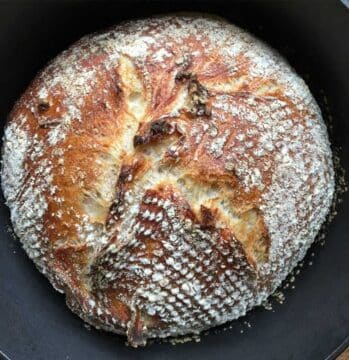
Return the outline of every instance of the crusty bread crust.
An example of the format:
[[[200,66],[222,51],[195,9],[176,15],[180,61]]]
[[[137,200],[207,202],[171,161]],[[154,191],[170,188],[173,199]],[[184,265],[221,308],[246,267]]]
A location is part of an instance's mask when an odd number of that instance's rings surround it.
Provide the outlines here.
[[[223,20],[202,16],[172,15],[124,23],[102,33],[86,36],[56,58],[37,76],[11,112],[5,132],[3,152],[2,184],[15,231],[29,256],[57,289],[65,293],[68,306],[86,321],[97,327],[126,335],[133,346],[145,344],[147,338],[194,333],[239,317],[268,297],[303,256],[315,237],[329,210],[334,190],[334,174],[327,132],[318,107],[305,84],[279,55],[258,40]]]

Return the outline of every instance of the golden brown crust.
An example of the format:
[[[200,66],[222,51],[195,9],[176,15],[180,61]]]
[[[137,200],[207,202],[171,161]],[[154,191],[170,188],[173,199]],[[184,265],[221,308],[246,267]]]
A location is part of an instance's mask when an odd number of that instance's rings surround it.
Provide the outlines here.
[[[33,82],[11,112],[5,135],[2,184],[16,232],[29,255],[55,286],[66,293],[69,307],[92,325],[119,333],[126,333],[131,345],[145,344],[148,337],[159,337],[196,332],[238,317],[267,297],[305,253],[326,216],[333,194],[333,169],[327,133],[318,108],[307,87],[278,55],[257,40],[223,21],[202,17],[168,16],[122,24],[108,31],[84,38],[54,60]]]

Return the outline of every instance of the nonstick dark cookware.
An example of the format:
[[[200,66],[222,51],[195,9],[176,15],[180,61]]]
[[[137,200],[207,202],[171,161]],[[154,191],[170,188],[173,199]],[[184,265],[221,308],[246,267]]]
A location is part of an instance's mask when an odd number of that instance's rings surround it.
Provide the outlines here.
[[[147,359],[170,359],[317,360],[334,359],[349,343],[349,197],[347,192],[337,209],[338,214],[328,228],[325,245],[314,245],[309,251],[300,274],[284,293],[286,299],[283,304],[274,303],[271,312],[261,308],[253,310],[244,318],[202,336],[200,342],[193,341],[183,344],[155,343],[145,348],[133,349],[124,345],[125,338],[85,327],[82,321],[66,308],[63,295],[54,291],[47,281],[35,268],[9,230],[9,214],[2,197],[0,201],[0,350],[13,360]],[[64,2],[0,3],[0,108],[1,130],[12,106],[34,76],[50,59],[85,34],[99,30],[125,19],[175,11],[198,11],[218,14],[253,33],[274,47],[285,56],[300,75],[306,80],[322,109],[324,116],[331,124],[330,134],[334,148],[342,147],[339,151],[343,167],[349,169],[349,11],[340,0],[314,1],[206,1],[176,2],[129,1],[114,2]]]

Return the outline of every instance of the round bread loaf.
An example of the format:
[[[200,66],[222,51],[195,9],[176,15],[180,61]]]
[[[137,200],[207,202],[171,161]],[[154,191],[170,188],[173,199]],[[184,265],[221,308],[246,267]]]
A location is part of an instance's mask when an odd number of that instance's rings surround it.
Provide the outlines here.
[[[14,107],[5,130],[3,153],[2,188],[10,210],[14,229],[29,256],[57,290],[65,293],[68,306],[83,319],[98,328],[126,335],[133,346],[145,344],[147,339],[194,333],[239,317],[268,297],[304,255],[314,239],[329,210],[334,190],[334,173],[327,131],[318,106],[304,83],[278,54],[252,36],[222,20],[205,16],[173,15],[123,23],[102,33],[86,36],[56,58],[38,75]]]

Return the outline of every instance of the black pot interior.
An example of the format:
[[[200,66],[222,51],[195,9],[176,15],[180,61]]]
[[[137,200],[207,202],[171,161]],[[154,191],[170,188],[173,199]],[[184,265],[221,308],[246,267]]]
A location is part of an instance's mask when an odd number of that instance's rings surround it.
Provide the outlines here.
[[[134,349],[124,346],[125,338],[94,330],[87,330],[82,321],[65,307],[64,296],[56,293],[27,257],[18,242],[9,232],[9,215],[2,198],[0,206],[0,349],[12,360],[33,359],[198,359],[244,359],[248,360],[293,359],[332,359],[348,343],[349,327],[349,197],[347,192],[337,208],[338,214],[328,228],[325,245],[314,245],[307,255],[300,276],[283,292],[287,300],[281,305],[274,301],[272,312],[261,308],[253,310],[245,317],[228,325],[211,331],[198,342],[193,341],[183,344],[155,343],[143,349]],[[181,11],[197,11],[217,14],[250,31],[277,49],[306,81],[319,104],[328,123],[333,148],[338,152],[343,167],[349,170],[349,10],[339,1],[222,1],[160,2],[135,0],[112,2],[82,2],[0,3],[0,112],[1,130],[15,101],[38,71],[52,58],[82,36],[127,19],[162,13]]]

